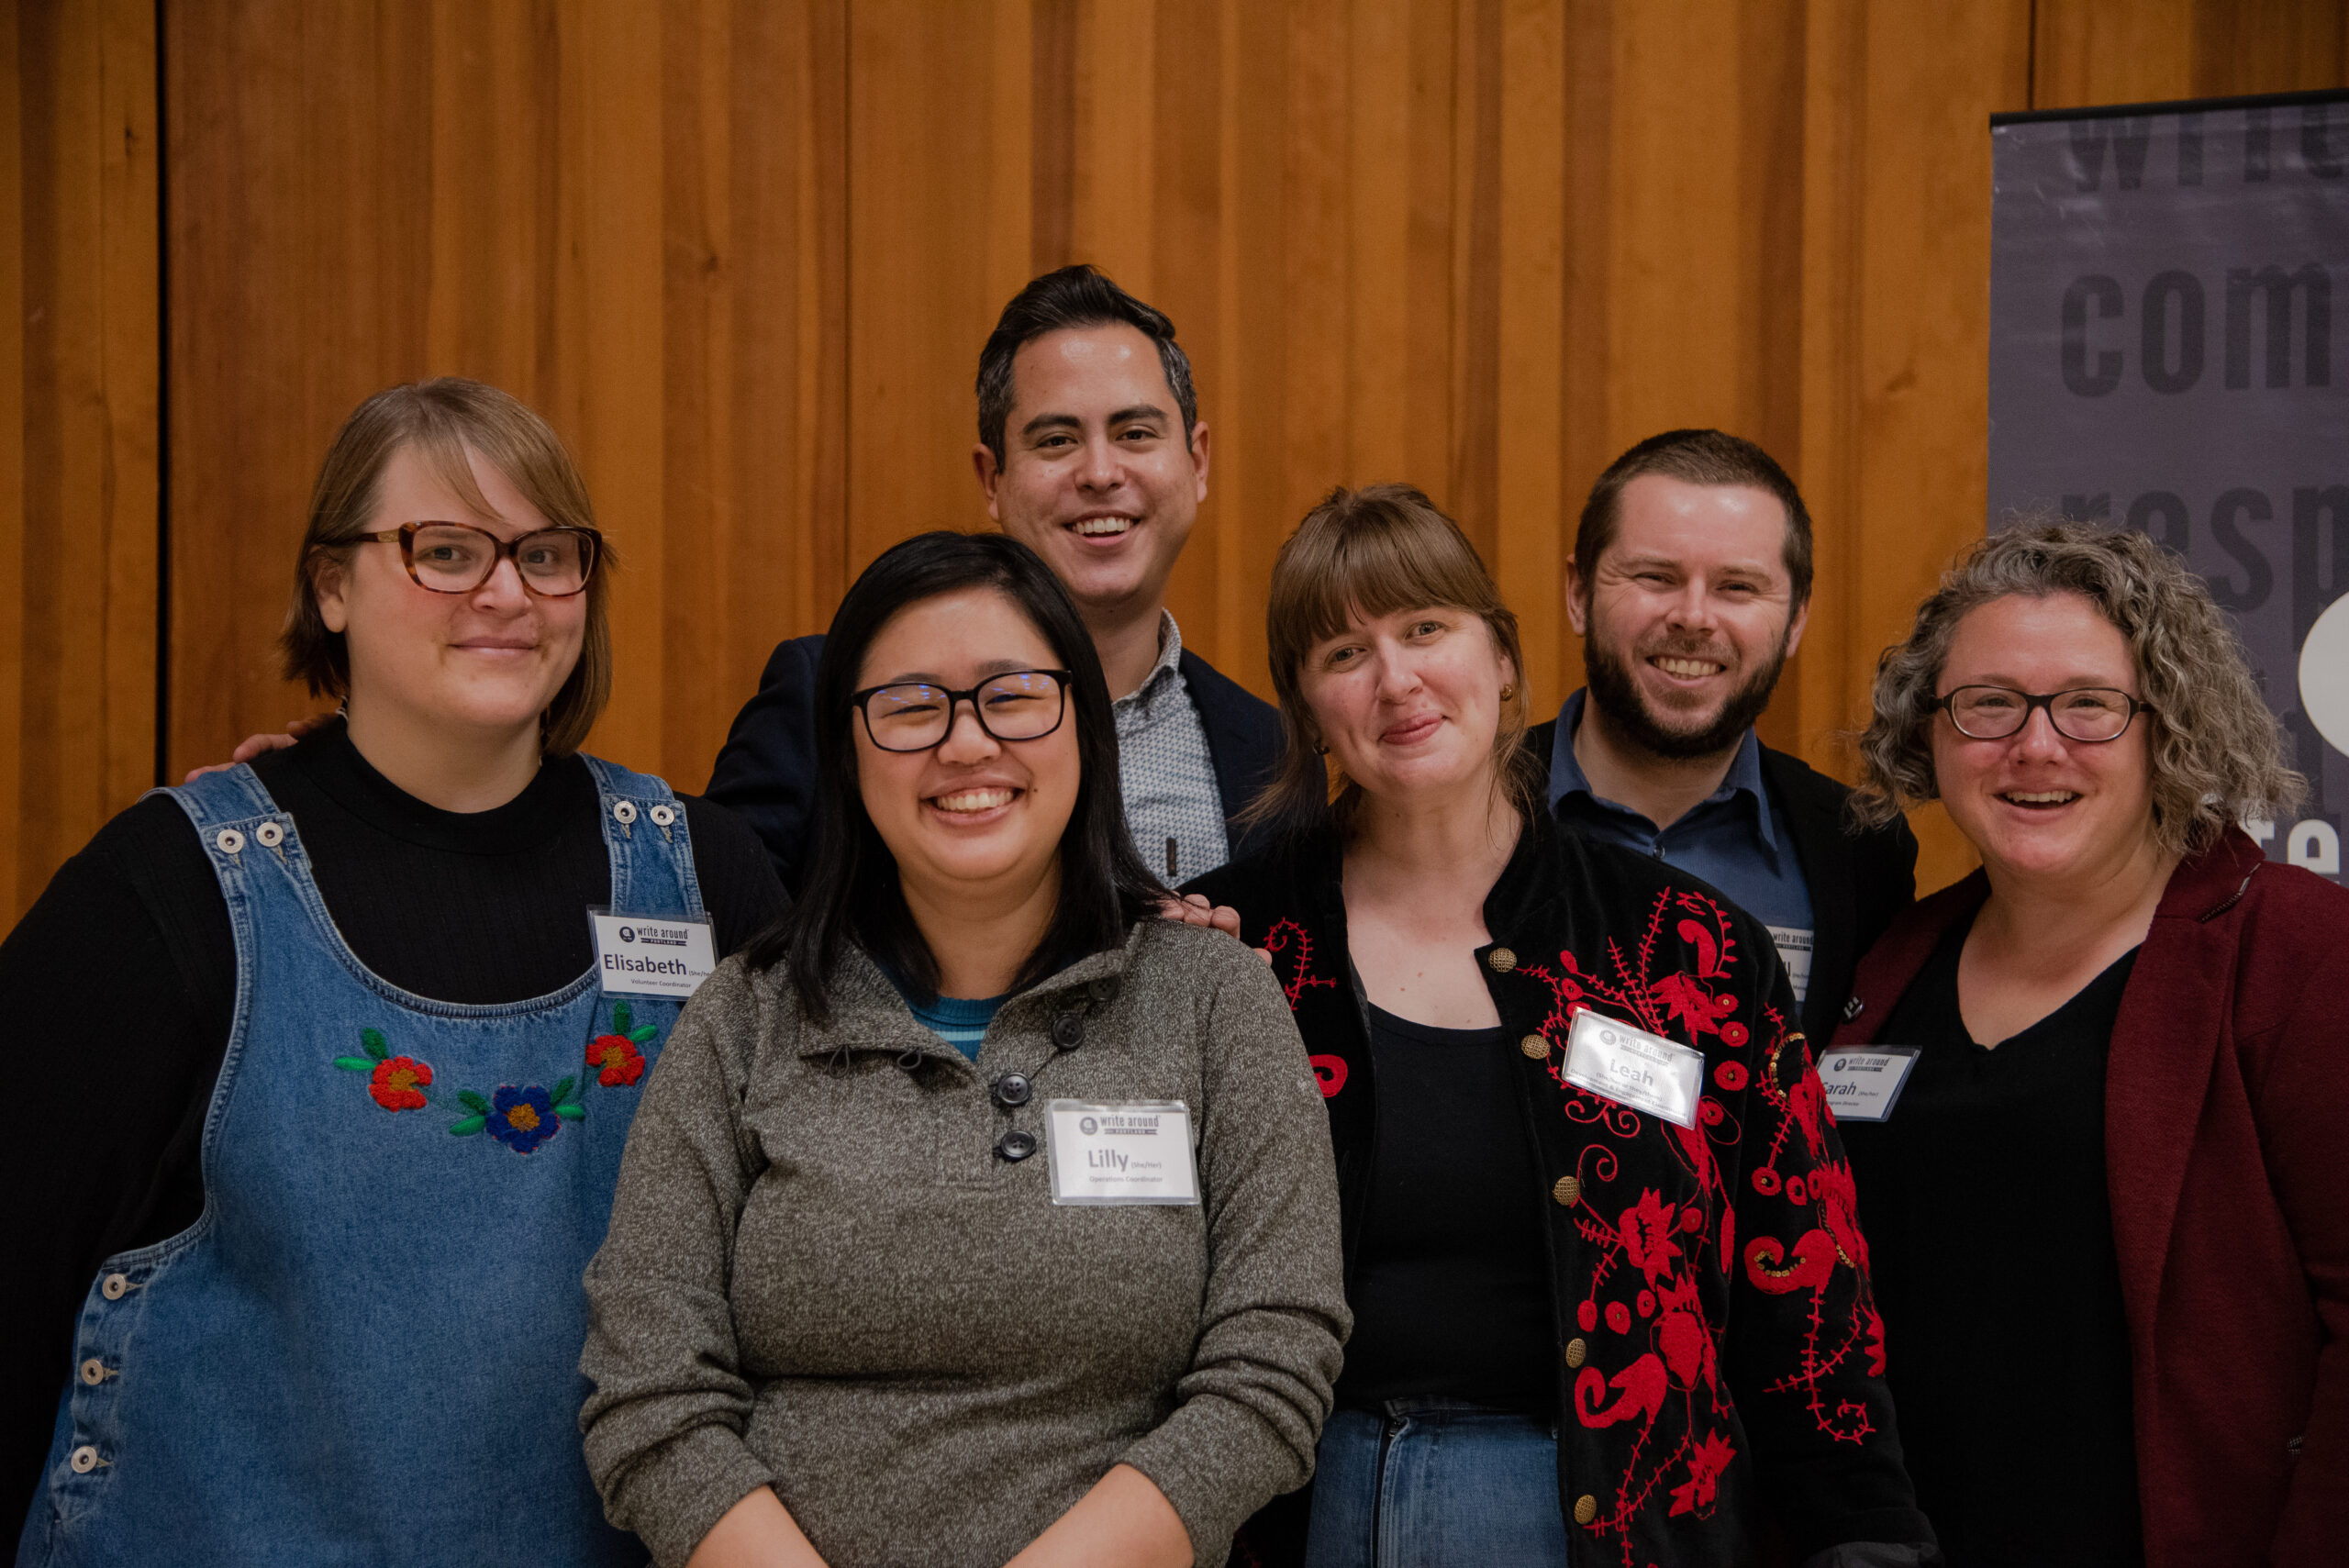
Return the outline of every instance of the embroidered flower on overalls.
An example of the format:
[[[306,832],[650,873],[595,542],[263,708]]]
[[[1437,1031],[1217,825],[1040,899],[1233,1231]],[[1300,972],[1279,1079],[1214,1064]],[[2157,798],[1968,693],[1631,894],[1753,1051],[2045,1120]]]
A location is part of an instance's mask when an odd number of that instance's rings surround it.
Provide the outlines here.
[[[344,1070],[370,1073],[369,1094],[386,1111],[426,1108],[430,1097],[423,1092],[434,1080],[429,1064],[406,1055],[392,1056],[383,1033],[370,1027],[360,1031],[364,1057],[337,1057],[333,1065]]]
[[[658,1030],[651,1026],[633,1027],[632,1008],[625,1000],[614,1004],[614,1032],[598,1035],[589,1041],[584,1057],[588,1066],[601,1068],[597,1081],[606,1087],[633,1086],[640,1078],[645,1066],[640,1045],[654,1039]]]
[[[484,1119],[487,1132],[520,1153],[528,1154],[558,1131],[560,1125],[556,1101],[545,1088],[534,1085],[525,1088],[504,1084],[494,1093],[492,1113]]]

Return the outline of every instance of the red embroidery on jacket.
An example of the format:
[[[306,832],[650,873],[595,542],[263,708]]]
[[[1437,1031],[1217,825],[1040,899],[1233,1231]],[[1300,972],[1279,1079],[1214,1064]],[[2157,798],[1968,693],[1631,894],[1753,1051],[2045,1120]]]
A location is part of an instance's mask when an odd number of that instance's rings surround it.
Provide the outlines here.
[[[1272,926],[1264,941],[1265,950],[1274,955],[1274,966],[1293,1012],[1303,991],[1314,987],[1336,987],[1336,980],[1311,974],[1312,938],[1303,926],[1293,920],[1284,919]],[[1286,975],[1281,975],[1283,956],[1289,957]],[[1325,1097],[1337,1090],[1325,1085]]]
[[[1786,1322],[1787,1351],[1775,1376],[1745,1397],[1801,1399],[1818,1430],[1836,1441],[1860,1442],[1873,1428],[1865,1404],[1833,1394],[1831,1377],[1856,1355],[1871,1372],[1881,1372],[1882,1323],[1846,1272],[1866,1266],[1849,1168],[1826,1160],[1824,1110],[1802,1038],[1774,1007],[1741,995],[1746,965],[1731,913],[1703,895],[1683,890],[1659,894],[1636,941],[1608,940],[1594,968],[1561,951],[1555,964],[1520,963],[1553,997],[1542,1030],[1553,1043],[1549,1067],[1564,1115],[1592,1136],[1575,1161],[1582,1195],[1573,1219],[1586,1262],[1586,1293],[1572,1312],[1586,1347],[1571,1392],[1574,1418],[1586,1429],[1635,1428],[1611,1489],[1586,1529],[1615,1545],[1626,1568],[1641,1561],[1633,1528],[1660,1505],[1664,1518],[1710,1516],[1737,1452],[1728,1438],[1731,1396],[1722,1379],[1720,1306],[1729,1291],[1749,1286],[1765,1299],[1801,1297],[1803,1316]],[[1563,1043],[1575,1014],[1591,1006],[1711,1055],[1696,1129],[1660,1123],[1647,1150],[1662,1147],[1685,1173],[1687,1186],[1652,1184],[1653,1151],[1620,1161],[1651,1132],[1642,1114],[1564,1083]],[[1740,1254],[1736,1198],[1726,1173],[1744,1169],[1752,1236]],[[1619,1195],[1607,1192],[1626,1162],[1631,1182]],[[1754,1122],[1759,1146],[1742,1154],[1747,1122]]]

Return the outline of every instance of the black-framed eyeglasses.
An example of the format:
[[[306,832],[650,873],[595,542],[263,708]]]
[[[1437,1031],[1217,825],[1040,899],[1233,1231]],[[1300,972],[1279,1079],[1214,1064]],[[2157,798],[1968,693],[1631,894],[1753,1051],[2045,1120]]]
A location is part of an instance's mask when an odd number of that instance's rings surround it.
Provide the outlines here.
[[[1067,684],[1074,673],[1065,670],[1025,670],[1004,673],[974,688],[956,690],[925,683],[894,683],[852,693],[852,703],[863,718],[869,738],[878,749],[896,752],[920,751],[939,746],[951,733],[956,704],[969,700],[981,728],[998,742],[1034,740],[1054,733],[1065,717]]]
[[[2032,710],[2044,707],[2056,732],[2073,741],[2093,744],[2108,743],[2122,735],[2139,712],[2153,712],[2152,706],[2117,689],[2087,687],[2035,695],[1996,685],[1965,685],[1934,701],[1932,707],[1947,712],[1958,732],[1972,739],[1990,740],[2009,738],[2026,727]]]
[[[470,594],[485,583],[501,559],[512,559],[525,590],[541,597],[567,597],[584,591],[600,554],[600,536],[593,530],[567,526],[532,531],[507,541],[474,525],[437,520],[405,523],[397,529],[360,535],[364,541],[399,544],[405,567],[416,584],[432,593]]]

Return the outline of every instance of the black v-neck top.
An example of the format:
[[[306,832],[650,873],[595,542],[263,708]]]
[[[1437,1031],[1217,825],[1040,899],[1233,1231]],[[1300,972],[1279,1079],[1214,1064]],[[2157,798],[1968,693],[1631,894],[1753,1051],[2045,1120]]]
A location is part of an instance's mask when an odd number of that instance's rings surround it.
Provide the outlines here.
[[[0,1540],[11,1540],[39,1476],[71,1351],[72,1321],[100,1260],[183,1231],[202,1212],[200,1136],[234,1016],[235,941],[217,876],[188,817],[175,801],[155,795],[117,815],[57,874],[0,948],[0,994],[9,995],[26,1044],[9,1059],[10,1121],[0,1141],[0,1190],[9,1194],[0,1240],[12,1278],[0,1296]],[[558,991],[594,964],[587,906],[608,902],[610,879],[595,779],[577,756],[549,762],[513,802],[480,814],[441,811],[401,791],[364,761],[340,723],[253,764],[276,803],[294,818],[333,922],[358,958],[384,980],[428,997],[474,1006],[524,1000]],[[699,885],[721,957],[782,915],[786,900],[759,840],[730,812],[682,795]]]
[[[1960,1014],[1956,972],[1970,920],[1952,928],[1894,1009],[1881,1040],[1922,1048],[1888,1122],[1839,1124],[1854,1173],[1907,1466],[1953,1568],[2141,1568],[2143,1557],[2133,1445],[2130,1352],[2107,1184],[2104,1123],[2106,1067],[2121,996],[2138,952],[2125,953],[2051,1015],[1990,1050],[1972,1040]]]
[[[1556,1351],[1540,1180],[1513,1073],[1516,1050],[1500,1028],[1453,1029],[1423,1025],[1372,1006],[1366,1007],[1379,1109],[1370,1200],[1349,1296],[1355,1320],[1336,1393],[1340,1403],[1368,1409],[1397,1397],[1442,1396],[1496,1407],[1545,1413],[1556,1407]]]

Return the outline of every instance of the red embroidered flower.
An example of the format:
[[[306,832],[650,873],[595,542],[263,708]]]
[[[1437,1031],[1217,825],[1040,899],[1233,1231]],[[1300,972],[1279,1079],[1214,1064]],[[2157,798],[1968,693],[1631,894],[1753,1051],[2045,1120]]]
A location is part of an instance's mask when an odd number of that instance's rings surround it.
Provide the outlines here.
[[[1663,1204],[1655,1188],[1644,1189],[1637,1205],[1623,1211],[1617,1225],[1628,1261],[1641,1269],[1651,1286],[1661,1275],[1669,1276],[1681,1251],[1675,1237],[1677,1206]]]
[[[430,1066],[403,1054],[373,1063],[368,1092],[382,1107],[392,1112],[425,1107],[429,1101],[420,1089],[432,1084],[433,1074]]]
[[[1689,1479],[1672,1489],[1673,1503],[1668,1514],[1674,1516],[1693,1512],[1701,1516],[1709,1511],[1717,1495],[1718,1480],[1733,1458],[1735,1451],[1719,1432],[1709,1433],[1689,1455]]]
[[[1715,1081],[1723,1091],[1734,1093],[1742,1090],[1748,1082],[1748,1072],[1741,1062],[1723,1062],[1715,1068]],[[1742,1029],[1742,1026],[1732,1025],[1729,1028]],[[1731,1041],[1733,1045],[1742,1041]],[[1724,1029],[1724,1038],[1729,1032]]]
[[[593,1039],[586,1047],[585,1060],[589,1065],[601,1067],[597,1082],[606,1086],[633,1086],[642,1075],[645,1064],[641,1053],[630,1040],[619,1034],[605,1034]]]

